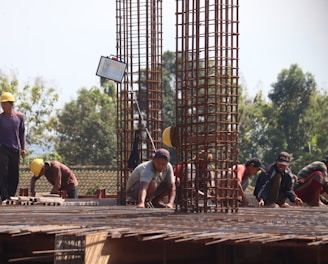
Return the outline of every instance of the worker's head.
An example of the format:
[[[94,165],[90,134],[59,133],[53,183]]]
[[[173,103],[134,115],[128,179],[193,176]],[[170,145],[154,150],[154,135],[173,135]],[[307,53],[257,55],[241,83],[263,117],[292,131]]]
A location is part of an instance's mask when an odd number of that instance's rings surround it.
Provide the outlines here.
[[[245,163],[247,169],[248,175],[255,175],[258,171],[265,172],[265,170],[262,166],[261,161],[257,158],[253,158],[249,160]]]
[[[7,92],[3,92],[5,93],[2,93],[0,100],[1,103],[7,102],[11,102],[11,103],[15,102],[15,98],[14,97],[11,93]]]
[[[10,93],[9,92],[5,92],[1,95],[0,99],[1,105],[2,110],[3,108],[4,113],[10,114],[13,109],[14,102],[15,100],[14,96]]]
[[[206,170],[206,169],[208,166],[209,162],[211,162],[213,158],[213,157],[212,153],[208,151],[203,150],[201,151],[200,151],[192,158],[195,164],[196,164],[196,168],[201,171]]]
[[[168,150],[161,148],[162,149],[158,149],[155,153],[153,159],[154,169],[155,167],[156,171],[161,172],[166,168],[168,163],[170,159],[170,154]]]
[[[35,176],[37,177],[41,176],[41,171],[43,167],[44,163],[42,159],[35,159],[31,162],[30,167],[30,169],[34,175]]]
[[[290,154],[286,152],[281,152],[278,156],[276,160],[276,163],[278,171],[282,172],[283,171],[289,166],[290,162]]]
[[[327,167],[328,164],[328,155],[326,155],[321,161],[326,164]]]

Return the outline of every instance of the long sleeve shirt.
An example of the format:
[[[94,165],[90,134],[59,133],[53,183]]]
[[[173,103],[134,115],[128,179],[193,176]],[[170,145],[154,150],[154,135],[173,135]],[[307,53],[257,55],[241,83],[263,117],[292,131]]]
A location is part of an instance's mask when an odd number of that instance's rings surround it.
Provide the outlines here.
[[[25,132],[25,128],[24,117],[22,113],[18,112],[14,112],[12,115],[8,115],[4,113],[0,113],[0,144],[7,148],[16,152],[19,152],[19,149],[25,150],[26,141]]]
[[[275,163],[273,163],[266,168],[266,172],[262,172],[258,177],[254,191],[254,195],[258,200],[259,202],[262,198],[265,202],[267,200],[270,190],[270,180],[274,178],[278,172],[281,174],[281,182],[279,192],[281,193],[291,201],[295,200],[296,196],[295,192],[293,190],[293,176],[291,171],[288,167],[284,172],[279,172]]]
[[[50,192],[50,193],[55,194],[56,194],[60,191],[64,190],[68,192],[70,192],[74,187],[78,185],[78,181],[74,173],[65,165],[57,161],[48,161],[46,162],[45,162],[49,167],[45,174],[46,179],[47,178],[48,182],[52,184],[52,188]],[[36,177],[34,175],[31,179],[31,184],[30,186],[32,195],[33,194],[35,194],[35,185],[36,181],[41,177]]]

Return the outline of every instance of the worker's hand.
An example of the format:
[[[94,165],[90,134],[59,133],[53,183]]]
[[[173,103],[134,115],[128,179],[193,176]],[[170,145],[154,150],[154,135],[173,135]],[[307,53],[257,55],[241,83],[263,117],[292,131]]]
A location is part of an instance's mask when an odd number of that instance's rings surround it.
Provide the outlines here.
[[[258,204],[260,207],[264,206],[264,200],[262,198],[258,203]]]
[[[173,208],[173,204],[168,203],[167,205],[166,203],[166,208],[168,208],[172,209]]]
[[[303,203],[304,202],[300,199],[302,198],[296,197],[294,201],[296,205],[301,206]]]
[[[143,203],[139,203],[138,205],[137,203],[137,208],[145,208],[145,204]]]
[[[26,150],[21,150],[21,157],[24,158],[25,158],[26,154]]]
[[[242,203],[244,206],[248,206],[249,205],[249,201],[244,195],[242,202]]]

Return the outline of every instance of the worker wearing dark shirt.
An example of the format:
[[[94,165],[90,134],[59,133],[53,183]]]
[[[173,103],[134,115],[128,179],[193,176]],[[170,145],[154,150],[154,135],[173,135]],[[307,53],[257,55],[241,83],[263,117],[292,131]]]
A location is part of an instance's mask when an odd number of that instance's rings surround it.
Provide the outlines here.
[[[254,191],[254,194],[258,201],[260,206],[273,206],[277,205],[280,207],[289,207],[289,205],[285,202],[288,197],[291,202],[295,202],[298,206],[302,204],[302,200],[298,197],[293,190],[293,175],[290,169],[288,168],[290,160],[290,155],[286,152],[281,152],[278,156],[275,163],[273,163],[266,168],[266,172],[262,172],[258,177]]]
[[[78,198],[77,190],[78,182],[76,177],[74,173],[65,165],[57,161],[45,161],[44,163],[42,159],[35,159],[30,163],[30,168],[34,175],[31,179],[31,185],[30,183],[31,192],[32,196],[35,196],[35,184],[38,179],[43,175],[47,178],[48,182],[52,184],[52,188],[50,192],[52,194],[58,194],[62,191],[67,191],[67,198]]]
[[[1,96],[0,100],[3,111],[0,115],[0,190],[2,202],[11,196],[15,196],[19,181],[19,170],[20,156],[24,158],[26,154],[25,145],[26,141],[25,134],[25,126],[23,114],[14,110],[15,97],[10,93],[4,92]]]

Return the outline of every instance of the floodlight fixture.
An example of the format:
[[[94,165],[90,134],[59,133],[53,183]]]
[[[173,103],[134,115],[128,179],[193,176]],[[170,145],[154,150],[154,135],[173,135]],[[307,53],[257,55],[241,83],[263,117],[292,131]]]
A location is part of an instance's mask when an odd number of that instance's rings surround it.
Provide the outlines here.
[[[125,72],[126,68],[126,63],[120,61],[115,57],[109,57],[101,56],[100,59],[97,70],[96,75],[105,78],[118,82],[121,82]]]

